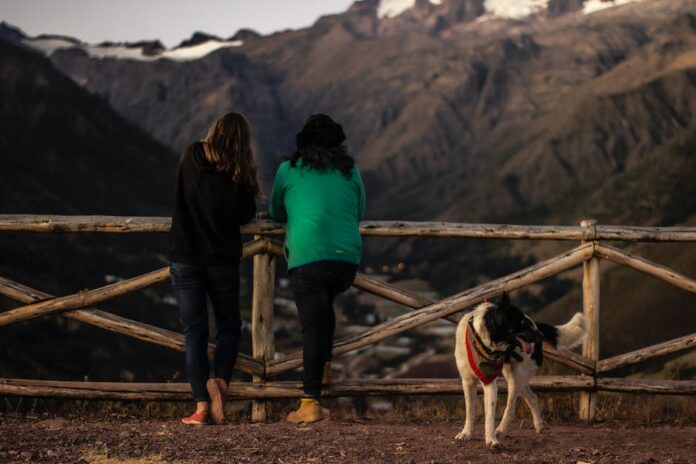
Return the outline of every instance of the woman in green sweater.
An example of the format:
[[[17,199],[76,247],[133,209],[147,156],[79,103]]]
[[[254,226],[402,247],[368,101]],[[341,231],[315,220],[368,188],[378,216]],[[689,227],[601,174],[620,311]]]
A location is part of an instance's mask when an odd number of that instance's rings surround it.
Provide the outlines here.
[[[342,127],[326,115],[318,114],[310,117],[302,130],[296,137],[296,149],[288,161],[282,163],[275,178],[269,212],[273,219],[287,222],[285,249],[292,288],[303,330],[304,394],[299,409],[289,414],[288,421],[295,423],[319,421],[325,417],[318,400],[322,381],[329,382],[335,319],[333,304],[335,297],[350,287],[354,279],[361,256],[362,241],[359,231],[359,223],[365,210],[365,192],[360,173],[353,159],[347,155]]]

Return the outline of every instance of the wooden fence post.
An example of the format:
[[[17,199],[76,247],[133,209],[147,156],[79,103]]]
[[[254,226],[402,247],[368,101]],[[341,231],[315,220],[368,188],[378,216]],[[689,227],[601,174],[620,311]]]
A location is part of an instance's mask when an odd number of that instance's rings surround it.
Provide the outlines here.
[[[253,377],[254,382],[266,382],[265,363],[273,359],[275,352],[273,321],[275,275],[275,257],[267,252],[254,256],[253,265],[252,327],[252,354],[255,359],[261,360],[264,364],[264,372],[263,377]],[[269,401],[255,400],[252,404],[252,411],[251,418],[253,422],[265,422],[268,418],[270,405]]]
[[[599,359],[599,330],[600,298],[599,257],[593,256],[583,263],[583,309],[587,326],[587,335],[583,344],[582,351],[582,355],[596,361]],[[580,392],[579,415],[581,421],[592,422],[595,420],[597,392]],[[592,227],[596,225],[597,221],[592,219],[581,221],[581,227]],[[596,383],[596,371],[593,375]]]

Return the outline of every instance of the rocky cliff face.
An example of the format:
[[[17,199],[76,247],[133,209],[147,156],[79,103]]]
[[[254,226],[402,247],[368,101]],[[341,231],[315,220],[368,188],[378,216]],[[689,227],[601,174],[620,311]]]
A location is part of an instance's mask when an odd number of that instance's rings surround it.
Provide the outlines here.
[[[97,60],[88,58],[81,50],[73,49],[54,53],[53,62],[61,69],[70,71],[70,76],[163,143],[180,152],[189,144],[203,137],[211,124],[222,114],[231,110],[241,111],[252,121],[258,150],[267,161],[281,154],[279,147],[287,146],[284,108],[279,100],[272,73],[267,64],[241,53],[215,53],[197,61],[178,63],[167,60],[140,62],[113,59]],[[271,175],[270,162],[263,163],[265,177]]]

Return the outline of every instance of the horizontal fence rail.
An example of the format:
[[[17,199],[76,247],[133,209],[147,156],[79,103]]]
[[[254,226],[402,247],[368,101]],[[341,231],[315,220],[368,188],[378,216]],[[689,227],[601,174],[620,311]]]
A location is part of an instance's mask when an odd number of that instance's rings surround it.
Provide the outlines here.
[[[597,225],[585,227],[581,226],[512,225],[500,224],[476,224],[441,222],[375,221],[365,221],[361,223],[360,231],[363,236],[410,237],[447,237],[493,239],[568,240],[574,241],[587,240],[601,240],[659,242],[696,242],[696,228],[688,227],[642,227]],[[0,215],[0,232],[39,232],[48,233],[89,232],[112,233],[139,233],[168,232],[171,226],[171,217],[90,216],[28,215],[7,215]],[[242,227],[242,233],[251,235],[280,236],[285,234],[285,225],[268,220],[256,220]]]
[[[16,396],[27,395],[52,398],[84,398],[137,400],[141,399],[156,400],[185,400],[191,398],[191,387],[185,383],[137,383],[45,381],[14,379],[0,379],[0,395],[4,394]],[[462,385],[460,379],[356,379],[337,382],[328,387],[322,388],[322,396],[329,397],[352,396],[462,394]],[[279,399],[300,398],[304,396],[301,382],[290,381],[260,383],[232,382],[228,390],[231,399]],[[595,388],[593,377],[583,376],[539,376],[532,379],[530,385],[538,391],[589,391]],[[506,392],[506,385],[502,380],[498,380],[501,389]]]
[[[458,324],[462,313],[484,300],[525,286],[578,266],[583,266],[584,312],[589,325],[589,335],[583,346],[583,355],[544,344],[544,351],[548,358],[572,369],[581,375],[536,377],[530,382],[534,390],[580,392],[580,415],[584,420],[593,421],[597,392],[696,395],[696,381],[610,378],[607,373],[659,357],[691,349],[696,345],[696,333],[605,359],[599,359],[599,262],[608,260],[651,276],[690,293],[696,293],[696,280],[659,264],[598,241],[675,242],[696,242],[696,228],[631,227],[599,225],[588,219],[578,226],[538,226],[425,222],[369,221],[360,224],[363,236],[404,237],[442,237],[579,241],[580,245],[566,252],[505,276],[500,277],[446,298],[435,300],[361,273],[357,274],[352,286],[406,307],[409,311],[357,334],[335,341],[333,354],[337,356],[366,347],[439,319]],[[267,419],[267,400],[302,397],[300,382],[270,381],[273,376],[302,367],[302,352],[295,351],[276,359],[273,326],[273,301],[275,285],[275,259],[283,256],[283,245],[271,239],[285,234],[285,225],[266,220],[257,220],[243,227],[242,233],[255,235],[243,248],[243,258],[255,257],[252,308],[252,356],[240,354],[235,369],[253,375],[253,382],[236,382],[230,385],[230,399],[253,399],[252,420]],[[0,276],[0,294],[26,305],[0,313],[0,327],[52,314],[69,318],[116,333],[179,351],[184,351],[184,338],[182,334],[118,316],[92,307],[101,302],[145,287],[169,278],[169,268],[162,268],[140,276],[67,296],[54,296]],[[156,383],[72,382],[16,379],[0,379],[0,395],[127,400],[187,400],[192,396],[188,384]],[[170,218],[153,217],[0,215],[0,232],[75,233],[162,233],[170,230]],[[337,382],[322,390],[322,396],[461,394],[460,379],[352,379]],[[215,348],[212,343],[208,347],[210,356]],[[506,391],[501,379],[501,390]]]
[[[185,383],[142,383],[45,381],[18,379],[0,379],[0,395],[54,398],[169,401],[191,399],[191,387]],[[595,382],[591,376],[566,376],[538,376],[531,379],[530,385],[535,391],[548,392],[583,392],[598,391],[651,394],[696,394],[696,380],[684,381],[641,379],[600,378]],[[338,382],[322,389],[322,397],[415,395],[462,395],[461,379],[357,379]],[[300,398],[304,396],[301,382],[291,381],[260,383],[232,382],[229,387],[229,399],[263,400]],[[501,392],[507,392],[507,385],[501,378],[497,382]]]

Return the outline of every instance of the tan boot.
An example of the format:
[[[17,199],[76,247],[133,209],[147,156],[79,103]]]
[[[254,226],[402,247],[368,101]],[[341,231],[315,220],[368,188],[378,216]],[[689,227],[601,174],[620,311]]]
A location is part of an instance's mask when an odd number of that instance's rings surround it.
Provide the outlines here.
[[[332,372],[331,367],[331,362],[327,362],[324,364],[322,380],[322,385],[330,385],[331,383]]]
[[[301,401],[300,407],[295,411],[288,414],[287,419],[288,422],[297,424],[300,423],[310,423],[319,421],[325,418],[323,410],[318,400],[309,398],[303,398]]]

